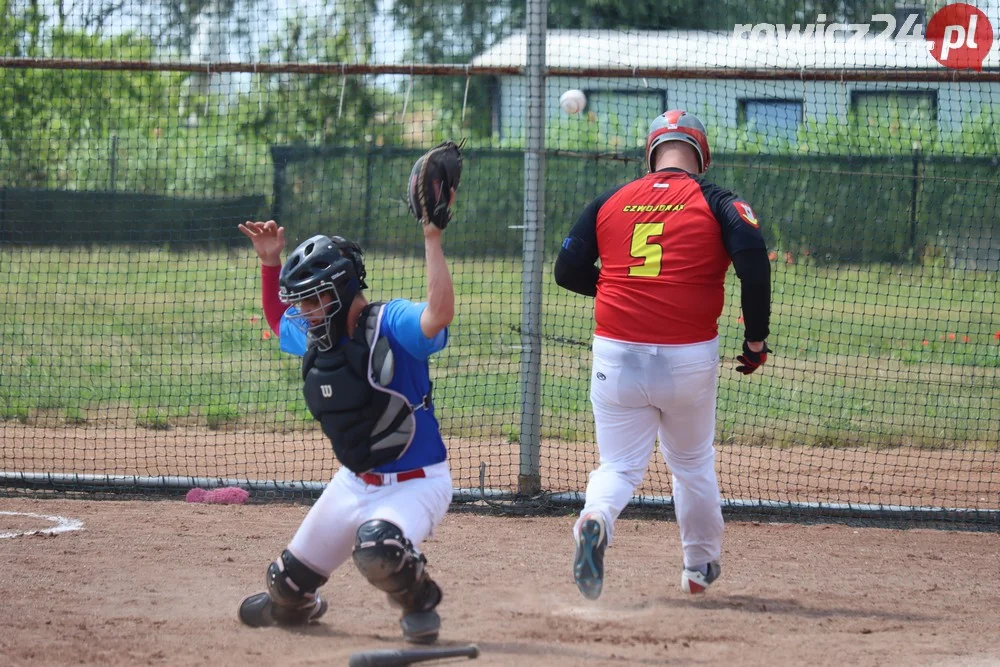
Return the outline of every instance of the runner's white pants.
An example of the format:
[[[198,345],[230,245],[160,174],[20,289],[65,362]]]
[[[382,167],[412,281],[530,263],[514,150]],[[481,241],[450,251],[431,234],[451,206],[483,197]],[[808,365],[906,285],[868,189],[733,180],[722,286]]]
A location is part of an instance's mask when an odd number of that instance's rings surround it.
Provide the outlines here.
[[[719,489],[715,468],[714,434],[718,371],[718,339],[691,345],[653,345],[625,343],[597,337],[594,341],[591,395],[601,465],[590,474],[582,516],[598,512],[605,520],[610,542],[615,521],[643,480],[658,435],[661,452],[672,474],[674,507],[679,526],[685,566],[696,567],[720,558],[724,530]],[[579,519],[574,528],[574,535],[581,524]]]
[[[396,524],[417,549],[446,515],[453,493],[449,464],[445,461],[424,468],[426,477],[378,486],[367,485],[357,476],[342,466],[309,512],[287,548],[293,555],[320,575],[327,577],[351,556],[356,540],[357,529],[362,523],[374,519],[382,519]]]

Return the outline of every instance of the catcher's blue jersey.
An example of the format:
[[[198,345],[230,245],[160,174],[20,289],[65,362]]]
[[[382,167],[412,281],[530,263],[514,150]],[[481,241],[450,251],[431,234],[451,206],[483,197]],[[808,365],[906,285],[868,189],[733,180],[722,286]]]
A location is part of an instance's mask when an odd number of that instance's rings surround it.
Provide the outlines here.
[[[426,338],[420,327],[420,317],[427,305],[402,299],[394,299],[385,304],[381,329],[388,339],[395,358],[395,373],[387,388],[403,393],[413,405],[420,404],[431,390],[428,362],[429,356],[446,348],[449,330],[444,329],[433,338]],[[420,468],[447,460],[447,455],[432,403],[428,408],[415,410],[416,426],[414,438],[407,452],[397,461],[375,468],[375,472],[397,472]],[[280,322],[280,346],[283,351],[302,357],[307,349],[306,333],[289,319],[287,310]]]

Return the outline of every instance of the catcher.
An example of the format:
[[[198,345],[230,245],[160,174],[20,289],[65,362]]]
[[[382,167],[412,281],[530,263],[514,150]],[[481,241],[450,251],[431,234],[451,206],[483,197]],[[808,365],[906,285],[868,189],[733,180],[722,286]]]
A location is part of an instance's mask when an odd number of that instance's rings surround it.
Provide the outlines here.
[[[427,301],[420,304],[397,298],[386,302],[369,302],[364,293],[367,275],[360,246],[338,236],[315,236],[300,244],[281,266],[285,230],[274,222],[248,222],[238,227],[252,242],[261,262],[264,313],[283,350],[303,357],[304,396],[309,409],[328,437],[341,466],[282,553],[266,570],[266,591],[247,597],[239,607],[239,620],[252,627],[304,625],[320,618],[329,607],[317,591],[349,557],[364,577],[403,611],[400,623],[405,639],[415,643],[433,643],[439,635],[440,619],[436,609],[442,598],[441,588],[429,575],[419,545],[443,519],[452,498],[452,479],[432,400],[427,357],[445,348],[454,314],[454,289],[441,244],[461,175],[461,151],[448,141],[419,158],[407,187],[410,210],[423,226],[427,272]]]

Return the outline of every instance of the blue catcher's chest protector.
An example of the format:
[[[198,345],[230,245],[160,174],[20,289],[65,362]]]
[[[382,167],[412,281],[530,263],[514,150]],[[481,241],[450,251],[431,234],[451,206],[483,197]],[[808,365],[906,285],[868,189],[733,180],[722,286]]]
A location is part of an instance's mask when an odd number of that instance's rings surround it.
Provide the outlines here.
[[[330,440],[337,459],[354,473],[361,473],[397,460],[405,454],[413,440],[416,429],[415,409],[429,405],[431,396],[425,396],[422,405],[412,406],[404,395],[388,388],[395,371],[395,362],[389,339],[382,332],[384,303],[374,303],[364,307],[352,337],[332,350],[320,351],[314,346],[307,351],[303,361],[304,396],[310,411]]]

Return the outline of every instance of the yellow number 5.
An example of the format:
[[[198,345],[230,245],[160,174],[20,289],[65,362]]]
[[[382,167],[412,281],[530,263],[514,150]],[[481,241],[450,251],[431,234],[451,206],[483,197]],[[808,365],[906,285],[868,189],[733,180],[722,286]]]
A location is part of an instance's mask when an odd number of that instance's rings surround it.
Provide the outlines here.
[[[629,267],[629,277],[655,277],[660,274],[663,248],[657,243],[650,243],[648,238],[663,235],[664,223],[636,223],[633,231],[630,254],[634,258],[643,260],[642,264]]]

